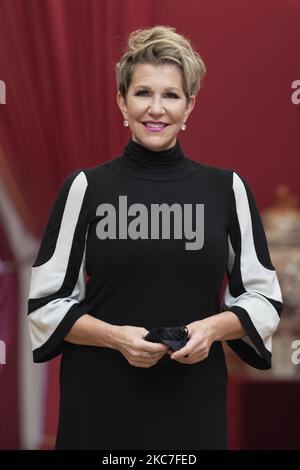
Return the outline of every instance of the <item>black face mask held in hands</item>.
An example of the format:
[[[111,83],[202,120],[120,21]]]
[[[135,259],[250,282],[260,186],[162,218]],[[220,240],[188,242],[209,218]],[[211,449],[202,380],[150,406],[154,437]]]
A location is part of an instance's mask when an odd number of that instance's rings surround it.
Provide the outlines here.
[[[186,326],[180,326],[176,327],[157,327],[151,330],[144,338],[145,340],[156,343],[162,343],[170,347],[174,351],[181,349],[187,342],[189,338],[188,330]]]

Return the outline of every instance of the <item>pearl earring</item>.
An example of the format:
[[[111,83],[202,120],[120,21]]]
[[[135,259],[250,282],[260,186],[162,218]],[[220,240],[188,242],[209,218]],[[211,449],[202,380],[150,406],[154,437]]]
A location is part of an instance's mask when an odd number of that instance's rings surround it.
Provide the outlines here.
[[[184,132],[186,129],[186,125],[184,122],[181,127],[181,128]]]
[[[129,123],[127,119],[125,119],[123,123],[124,126],[127,127],[129,126]]]

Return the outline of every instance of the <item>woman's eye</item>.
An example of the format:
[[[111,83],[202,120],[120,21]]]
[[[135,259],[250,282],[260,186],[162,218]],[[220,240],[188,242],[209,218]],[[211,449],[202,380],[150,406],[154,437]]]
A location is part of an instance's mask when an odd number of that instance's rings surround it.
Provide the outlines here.
[[[177,95],[174,93],[169,93],[167,94],[173,98],[177,98]]]
[[[140,96],[144,93],[149,93],[145,90],[140,90],[142,91],[139,91],[135,94],[138,96]]]

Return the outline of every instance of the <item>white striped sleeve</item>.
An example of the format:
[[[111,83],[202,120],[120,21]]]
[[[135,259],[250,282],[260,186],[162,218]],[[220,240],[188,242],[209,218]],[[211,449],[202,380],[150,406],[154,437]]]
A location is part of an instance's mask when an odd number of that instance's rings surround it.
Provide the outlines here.
[[[235,313],[241,322],[247,334],[239,340],[227,340],[230,347],[246,362],[255,368],[266,369],[271,368],[272,342],[272,336],[278,325],[282,308],[282,296],[276,273],[270,258],[266,237],[259,213],[249,187],[245,181],[235,173],[233,173],[232,193],[232,208],[229,226],[228,240],[229,244],[228,273],[228,282],[225,290],[223,310],[229,310]]]
[[[32,345],[34,362],[44,362],[56,356],[62,352],[65,336],[79,317],[94,309],[90,306],[85,304],[85,251],[88,226],[87,217],[87,179],[83,170],[77,170],[64,181],[55,201],[43,236],[38,254],[32,268],[28,307],[28,315],[30,334]]]

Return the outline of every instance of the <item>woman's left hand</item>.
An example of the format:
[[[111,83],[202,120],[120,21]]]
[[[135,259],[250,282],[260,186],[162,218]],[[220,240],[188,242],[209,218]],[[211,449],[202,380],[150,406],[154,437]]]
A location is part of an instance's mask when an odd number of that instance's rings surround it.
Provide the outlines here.
[[[196,321],[186,325],[188,329],[189,335],[189,339],[185,346],[179,350],[174,352],[170,351],[169,353],[171,358],[181,363],[186,364],[193,364],[201,361],[207,358],[210,350],[210,348],[215,339],[214,336],[215,329],[211,321],[210,322],[209,318],[197,321]]]

